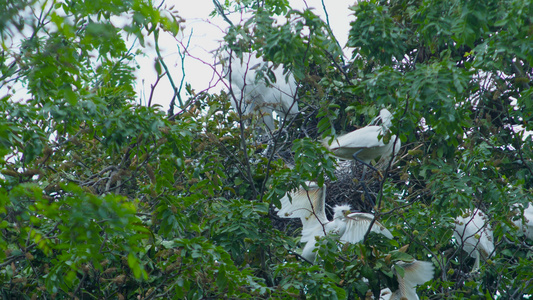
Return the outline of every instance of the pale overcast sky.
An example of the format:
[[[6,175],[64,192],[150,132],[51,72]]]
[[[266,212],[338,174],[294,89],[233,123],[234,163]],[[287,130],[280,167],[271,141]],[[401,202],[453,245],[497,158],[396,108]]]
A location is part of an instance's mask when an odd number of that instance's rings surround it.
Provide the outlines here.
[[[173,10],[177,10],[179,16],[186,20],[184,30],[179,33],[178,40],[185,45],[190,37],[190,42],[184,63],[185,81],[190,84],[197,93],[209,89],[213,94],[226,87],[220,83],[216,84],[219,76],[214,76],[212,68],[214,61],[212,51],[220,47],[228,24],[219,16],[212,18],[208,15],[215,9],[212,0],[195,0],[191,1],[175,0],[166,0],[164,6],[169,7],[174,6]],[[135,58],[141,67],[137,73],[137,85],[138,99],[142,99],[144,106],[149,98],[151,87],[156,81],[157,76],[154,67],[154,60],[157,56],[153,47],[153,35],[147,38],[147,48],[142,49],[146,55]],[[346,44],[349,28],[349,22],[354,18],[348,7],[354,4],[356,0],[325,0],[332,30],[342,47]],[[162,55],[176,84],[179,85],[183,75],[182,66],[179,51],[183,51],[183,47],[179,48],[177,40],[169,35],[160,34],[160,44]],[[173,94],[169,80],[165,77],[160,80],[154,92],[152,104],[160,104],[166,112]],[[320,0],[289,0],[293,8],[302,10],[306,7],[313,8],[315,13],[325,20],[325,13]],[[18,83],[13,91],[4,86],[0,90],[0,96],[16,91],[12,98],[17,101],[28,98],[25,89]],[[19,45],[21,39],[32,34],[31,28],[27,28],[27,32],[17,35],[13,40],[14,45]],[[235,14],[228,17],[237,25],[241,18],[240,14]],[[112,20],[115,25],[120,27],[123,21],[119,16]],[[136,41],[134,36],[130,36],[126,44],[130,45]],[[181,92],[182,98],[186,100],[185,92]],[[31,15],[29,8],[26,12]]]
[[[209,18],[209,14],[213,11],[214,7],[212,0],[195,0],[191,2],[186,2],[182,0],[167,0],[165,5],[170,6],[174,5],[180,16],[186,20],[185,28],[178,37],[185,45],[190,35],[190,42],[188,50],[190,56],[186,56],[184,65],[185,73],[185,81],[191,84],[197,93],[211,87],[211,92],[217,92],[225,87],[220,83],[213,87],[216,82],[217,77],[213,75],[212,65],[215,60],[211,51],[219,48],[228,24],[220,17]],[[325,0],[331,28],[342,47],[346,44],[349,28],[349,23],[354,17],[348,7],[354,4],[356,0],[337,0],[331,1]],[[162,54],[177,85],[183,76],[180,57],[178,51],[184,48],[179,49],[176,42],[173,38],[168,38],[161,37]],[[138,74],[139,82],[137,86],[138,93],[144,93],[146,100],[150,95],[150,85],[156,81],[156,75],[153,67],[154,63],[155,53],[148,53],[146,57],[137,59],[141,66]],[[164,77],[159,83],[154,93],[153,102],[162,105],[164,110],[168,110],[168,105],[172,96],[172,89],[168,79]],[[289,0],[293,8],[302,10],[306,7],[313,8],[315,13],[325,20],[325,14],[320,0]],[[229,17],[234,23],[238,23],[240,19],[239,15]]]

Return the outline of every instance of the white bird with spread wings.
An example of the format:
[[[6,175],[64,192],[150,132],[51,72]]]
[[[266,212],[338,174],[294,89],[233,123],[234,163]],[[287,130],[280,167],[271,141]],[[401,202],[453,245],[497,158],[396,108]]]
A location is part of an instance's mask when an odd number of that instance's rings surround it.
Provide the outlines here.
[[[362,241],[371,223],[374,222],[371,231],[382,234],[391,240],[393,237],[389,230],[378,222],[374,220],[374,215],[367,213],[351,213],[349,205],[336,205],[333,209],[334,213],[333,220],[329,221],[326,216],[325,209],[325,205],[326,187],[320,187],[314,182],[307,182],[307,189],[301,188],[294,192],[289,193],[292,201],[289,199],[289,195],[285,195],[281,200],[282,207],[277,213],[279,217],[286,218],[300,218],[303,226],[302,233],[301,242],[306,244],[302,252],[302,257],[311,262],[314,262],[316,257],[316,239],[332,233],[340,236],[340,242],[345,243],[357,243]]]
[[[381,290],[380,300],[402,300],[400,299],[418,300],[419,298],[416,292],[416,286],[422,284],[434,278],[434,265],[430,262],[429,262],[415,260],[411,262],[397,262],[393,268],[396,275],[397,276],[398,288],[394,293],[388,288]],[[403,268],[403,275],[400,275],[397,269],[399,267]]]

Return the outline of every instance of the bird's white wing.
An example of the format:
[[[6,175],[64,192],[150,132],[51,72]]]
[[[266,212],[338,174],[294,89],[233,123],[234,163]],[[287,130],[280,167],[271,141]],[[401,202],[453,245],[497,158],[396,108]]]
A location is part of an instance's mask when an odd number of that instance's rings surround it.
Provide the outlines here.
[[[368,229],[374,217],[372,214],[366,213],[350,213],[346,218],[346,230],[339,240],[342,242],[357,243],[363,240],[364,236]],[[394,238],[393,237],[390,231],[380,223],[376,221],[373,225],[371,231],[374,232],[379,233],[390,239]]]
[[[317,184],[313,182],[307,183],[308,189],[300,188],[293,192],[287,193],[281,200],[281,207],[277,213],[279,217],[286,218],[308,218],[315,210],[315,214],[320,214],[320,212],[324,206],[322,199],[325,187],[319,188]]]
[[[420,299],[416,293],[416,286],[424,283],[432,279],[434,274],[434,267],[432,263],[428,262],[414,260],[414,261],[409,263],[403,262],[399,262],[395,264],[395,268],[399,266],[403,268],[404,272],[403,277],[398,274],[397,270],[395,270],[398,277],[398,290],[393,293],[392,299]]]
[[[280,199],[282,206],[277,215],[283,218],[300,218],[303,226],[301,242],[305,242],[315,238],[315,236],[324,236],[324,226],[328,221],[325,212],[325,203],[324,203],[326,190],[325,186],[321,188],[314,182],[307,182],[308,190],[301,188],[294,192],[289,192],[293,202],[289,199],[289,195],[285,195],[281,200]]]
[[[321,189],[315,182],[306,182],[308,189],[307,191],[302,187],[295,191],[287,194],[280,200],[282,205],[278,212],[278,216],[285,218],[308,218],[312,215],[322,219],[326,219],[324,201],[326,190],[324,185]]]
[[[434,275],[434,265],[430,262],[414,260],[414,261],[409,263],[405,262],[401,262],[395,263],[400,266],[405,270],[404,275],[402,279],[404,281],[406,288],[412,288],[416,286],[424,283],[432,279]]]
[[[374,125],[361,128],[340,136],[333,140],[330,146],[332,152],[340,148],[365,148],[382,147],[385,145],[382,139],[377,138],[382,132],[383,130],[381,126],[372,126]]]

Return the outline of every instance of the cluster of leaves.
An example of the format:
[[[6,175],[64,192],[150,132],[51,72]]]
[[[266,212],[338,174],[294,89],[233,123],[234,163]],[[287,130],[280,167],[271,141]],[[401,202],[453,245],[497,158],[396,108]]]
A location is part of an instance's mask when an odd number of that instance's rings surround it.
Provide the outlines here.
[[[227,93],[192,95],[176,114],[165,115],[159,108],[135,105],[133,62],[137,48],[125,42],[130,35],[143,47],[149,38],[178,33],[180,18],[169,9],[152,7],[151,1],[13,1],[7,3],[0,26],[2,42],[0,87],[7,92],[0,100],[0,289],[3,296],[20,299],[55,298],[118,299],[183,298],[269,298],[364,299],[370,290],[376,297],[382,287],[396,288],[393,263],[414,258],[435,263],[437,276],[418,292],[421,297],[454,299],[497,297],[514,300],[532,292],[532,246],[512,223],[511,204],[531,202],[533,142],[525,133],[532,130],[533,46],[530,42],[533,5],[524,0],[490,1],[365,1],[352,7],[354,14],[348,45],[354,52],[348,65],[328,25],[310,10],[293,11],[286,1],[227,1],[219,10],[251,12],[251,18],[241,25],[231,25],[225,40],[234,52],[253,51],[270,61],[292,70],[298,81],[300,114],[294,119],[279,121],[280,130],[269,135],[269,147],[258,142],[257,122],[230,110]],[[317,139],[362,126],[384,106],[394,113],[393,130],[404,146],[397,164],[385,172],[385,181],[380,186],[377,213],[396,237],[390,241],[372,233],[362,244],[341,246],[333,236],[318,241],[319,263],[312,265],[298,258],[298,229],[293,226],[282,227],[272,208],[286,192],[312,179],[321,185],[335,180],[335,162]],[[476,206],[488,213],[496,242],[495,256],[483,264],[479,273],[470,273],[472,260],[452,242],[453,218]],[[17,99],[17,90],[26,92],[24,99]],[[279,22],[280,16],[291,22]]]

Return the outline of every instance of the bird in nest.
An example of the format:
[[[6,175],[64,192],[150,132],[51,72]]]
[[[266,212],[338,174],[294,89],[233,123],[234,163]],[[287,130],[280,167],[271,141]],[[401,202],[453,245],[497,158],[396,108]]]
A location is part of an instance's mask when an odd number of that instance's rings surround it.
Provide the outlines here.
[[[325,211],[325,206],[326,186],[320,187],[314,182],[306,182],[307,188],[301,188],[294,192],[287,193],[280,201],[282,207],[278,210],[277,215],[282,218],[300,218],[303,226],[300,241],[307,244],[303,248],[301,256],[313,264],[316,258],[316,243],[318,238],[331,234],[339,235],[341,243],[357,243],[362,241],[369,228],[372,224],[371,231],[379,233],[390,239],[394,238],[390,231],[379,222],[374,220],[374,215],[369,213],[360,213],[356,212],[352,213],[350,205],[337,205],[333,207],[333,220],[328,220]]]
[[[401,147],[401,141],[394,135],[390,136],[389,128],[391,127],[392,115],[387,109],[382,109],[379,115],[368,125],[364,127],[345,134],[335,138],[327,138],[322,141],[323,145],[339,159],[350,160],[356,160],[361,162],[366,166],[374,167],[369,165],[371,161],[380,157],[390,157],[394,151],[395,156]],[[383,125],[375,125],[380,119]]]
[[[368,167],[375,171],[382,177],[381,173],[369,163],[373,160],[379,158],[388,158],[397,154],[401,147],[401,143],[400,139],[390,133],[390,129],[392,118],[392,114],[386,109],[382,109],[379,115],[368,125],[362,128],[353,131],[335,138],[327,138],[322,141],[323,146],[329,150],[335,157],[345,160],[354,160],[363,164],[363,171],[361,176],[360,183],[365,193],[365,197],[371,201],[372,207],[376,204],[369,193],[365,183],[366,168]],[[376,125],[380,120],[382,125]]]

